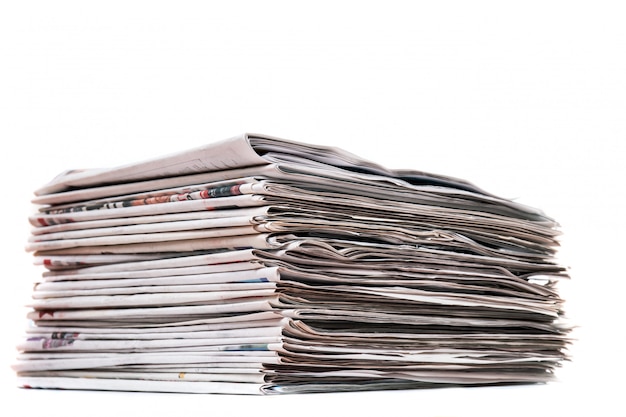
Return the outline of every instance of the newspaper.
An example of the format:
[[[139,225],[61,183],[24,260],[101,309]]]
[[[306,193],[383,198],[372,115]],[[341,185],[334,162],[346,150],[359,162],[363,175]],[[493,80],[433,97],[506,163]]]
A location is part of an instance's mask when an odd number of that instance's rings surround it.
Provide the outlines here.
[[[34,253],[34,263],[47,268],[34,288],[28,318],[33,323],[17,346],[19,352],[14,368],[22,387],[173,392],[262,394],[418,388],[549,382],[566,356],[570,330],[557,282],[568,278],[567,270],[556,261],[560,232],[558,223],[540,210],[495,196],[464,180],[412,170],[390,170],[339,149],[305,144],[257,134],[247,134],[184,152],[110,169],[68,171],[35,192],[38,209],[29,218],[33,228],[25,249]]]

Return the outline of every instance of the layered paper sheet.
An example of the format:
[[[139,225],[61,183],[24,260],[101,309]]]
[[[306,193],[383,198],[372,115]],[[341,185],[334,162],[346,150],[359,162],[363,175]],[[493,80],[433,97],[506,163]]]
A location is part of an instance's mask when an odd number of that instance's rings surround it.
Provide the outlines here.
[[[33,323],[17,346],[19,353],[14,365],[20,387],[210,393],[258,394],[419,388],[548,382],[566,355],[569,330],[558,291],[558,281],[569,277],[557,260],[559,225],[540,210],[492,195],[464,180],[412,170],[393,171],[339,149],[305,144],[257,134],[247,134],[184,152],[115,168],[66,172],[38,190],[33,201],[39,208],[29,219],[34,228],[25,248],[34,253],[34,263],[48,268],[34,288],[29,318]]]

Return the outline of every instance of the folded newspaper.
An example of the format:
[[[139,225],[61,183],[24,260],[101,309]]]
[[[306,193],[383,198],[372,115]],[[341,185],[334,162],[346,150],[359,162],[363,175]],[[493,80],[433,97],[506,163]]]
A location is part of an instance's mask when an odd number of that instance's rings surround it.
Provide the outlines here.
[[[559,232],[557,223],[537,209],[495,196],[464,180],[416,171],[391,170],[336,148],[316,146],[255,134],[248,134],[176,154],[110,169],[68,171],[35,192],[38,211],[29,218],[33,228],[26,250],[34,252],[35,263],[47,267],[32,293],[30,322],[14,365],[19,387],[203,393],[263,394],[543,383],[552,379],[556,369],[567,357],[569,330],[556,284],[569,276],[556,260]]]

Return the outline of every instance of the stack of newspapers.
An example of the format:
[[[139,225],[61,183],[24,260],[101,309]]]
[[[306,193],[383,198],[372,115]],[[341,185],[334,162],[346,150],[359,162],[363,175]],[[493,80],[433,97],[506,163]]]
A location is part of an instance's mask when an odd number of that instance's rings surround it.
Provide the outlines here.
[[[556,283],[569,275],[555,259],[559,233],[557,223],[537,209],[495,196],[463,180],[410,170],[393,171],[336,148],[316,146],[249,133],[184,152],[110,169],[68,171],[35,192],[38,211],[29,218],[33,229],[26,249],[34,254],[35,263],[47,267],[32,294],[30,322],[14,365],[20,387],[202,393],[262,394],[542,383],[552,379],[556,368],[566,359],[570,328],[565,319]]]

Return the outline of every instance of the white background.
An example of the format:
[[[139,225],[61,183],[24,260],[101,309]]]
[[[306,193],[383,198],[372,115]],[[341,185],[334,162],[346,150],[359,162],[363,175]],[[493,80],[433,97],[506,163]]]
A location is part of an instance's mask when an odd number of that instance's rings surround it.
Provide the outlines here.
[[[617,2],[494,1],[428,2],[277,2],[273,1],[171,2],[16,2],[3,2],[0,11],[0,135],[2,142],[2,327],[1,371],[3,408],[18,407],[18,415],[194,414],[263,415],[402,414],[448,416],[481,415],[565,415],[587,411],[617,414],[625,410],[622,402],[624,366],[623,314],[624,146],[626,135],[626,13]],[[572,360],[559,373],[560,381],[546,386],[246,398],[226,396],[56,392],[16,389],[10,365],[25,324],[24,315],[32,284],[40,274],[23,248],[29,232],[27,220],[33,190],[68,168],[116,166],[230,137],[243,132],[258,132],[300,141],[337,146],[392,168],[412,168],[469,179],[486,190],[539,207],[560,222],[564,233],[561,258],[571,269],[572,281],[564,288],[569,314],[578,326]]]

